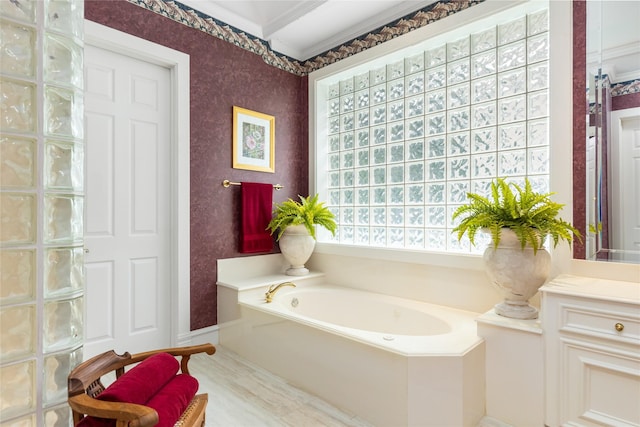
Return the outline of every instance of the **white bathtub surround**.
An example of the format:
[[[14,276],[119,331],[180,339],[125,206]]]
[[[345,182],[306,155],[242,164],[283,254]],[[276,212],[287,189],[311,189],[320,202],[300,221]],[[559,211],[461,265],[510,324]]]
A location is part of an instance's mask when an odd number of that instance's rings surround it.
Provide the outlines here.
[[[532,247],[528,245],[522,248],[521,243],[514,231],[506,228],[502,229],[500,241],[496,249],[491,243],[485,251],[483,257],[488,274],[492,281],[503,293],[504,301],[495,306],[495,312],[500,315],[511,318],[520,319],[534,319],[538,317],[538,309],[529,304],[529,299],[535,295],[548,278],[551,266],[551,258],[549,254],[543,247],[534,252]]]
[[[482,343],[461,356],[408,357],[367,345],[294,322],[256,311],[246,310],[244,321],[221,329],[220,344],[256,364],[283,378],[292,384],[325,400],[344,411],[380,426],[475,426],[484,413],[484,395],[483,384],[484,351]]]
[[[336,283],[353,288],[427,302],[479,313],[483,313],[493,308],[495,304],[501,301],[501,295],[487,275],[481,256],[434,253],[427,253],[416,251],[395,251],[381,248],[347,247],[317,243],[315,250],[307,265],[312,271],[323,271],[329,283]]]
[[[309,259],[314,249],[316,241],[309,233],[304,225],[293,225],[286,228],[279,240],[279,247],[281,252],[285,259],[289,262],[290,266],[286,271],[286,275],[297,276],[302,276],[308,274],[309,270],[305,268],[305,264]]]
[[[359,417],[380,426],[475,426],[484,414],[484,342],[475,335],[474,317],[478,314],[436,307],[419,302],[372,295],[373,319],[368,324],[383,331],[361,330],[362,325],[356,323],[365,313],[353,311],[354,301],[368,302],[364,292],[336,287],[325,293],[326,285],[317,286],[318,281],[324,281],[320,275],[312,273],[294,281],[297,288],[283,288],[269,305],[264,302],[264,291],[272,282],[292,280],[285,275],[270,274],[262,287],[252,278],[237,279],[234,283],[219,283],[219,305],[240,303],[239,316],[226,322],[220,312],[220,344],[302,388]],[[330,303],[333,318],[313,321],[310,316],[316,314],[303,310]],[[380,324],[375,324],[378,314],[383,317],[385,310],[390,317]],[[408,323],[392,321],[394,311],[399,319],[409,319]],[[417,323],[428,324],[425,330],[417,330]],[[342,316],[335,313],[341,308],[347,310]],[[218,266],[224,278],[224,263]],[[306,297],[315,297],[317,301],[308,301]],[[230,298],[225,304],[221,298]]]
[[[486,377],[486,416],[478,427],[538,427],[544,425],[544,376],[543,353],[543,335],[539,320],[530,320],[512,319],[496,314],[493,309],[477,318],[478,335],[485,339]]]

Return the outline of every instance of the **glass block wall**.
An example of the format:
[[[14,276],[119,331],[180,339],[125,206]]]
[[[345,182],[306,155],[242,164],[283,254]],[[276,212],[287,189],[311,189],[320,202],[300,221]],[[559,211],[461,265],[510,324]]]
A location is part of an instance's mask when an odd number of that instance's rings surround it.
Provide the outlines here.
[[[0,426],[70,426],[70,412],[66,403],[67,374],[82,358],[83,324],[83,163],[83,0],[1,0],[0,5],[0,366]]]
[[[465,33],[461,38],[459,28],[454,38],[441,37],[447,42],[426,43],[424,49],[374,67],[345,75],[323,86],[327,90],[318,96],[326,101],[326,115],[317,119],[327,124],[326,135],[320,139],[324,152],[319,158],[327,161],[317,166],[321,173],[318,183],[319,190],[338,219],[339,231],[334,239],[325,233],[322,240],[359,245],[461,252],[480,251],[484,246],[481,241],[475,249],[467,241],[459,242],[451,230],[455,226],[451,220],[453,211],[466,201],[468,192],[487,194],[492,179],[499,176],[521,184],[527,176],[537,191],[549,191],[548,105],[549,57],[548,14],[546,9],[529,13],[523,12],[520,17]]]

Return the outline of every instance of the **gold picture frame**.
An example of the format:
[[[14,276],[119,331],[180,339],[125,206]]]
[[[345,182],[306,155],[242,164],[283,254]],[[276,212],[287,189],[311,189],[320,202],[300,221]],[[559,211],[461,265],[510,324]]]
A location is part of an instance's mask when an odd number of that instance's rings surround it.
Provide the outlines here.
[[[275,172],[275,117],[254,111],[235,106],[233,108],[233,143],[232,166],[235,169],[240,169],[273,173]]]

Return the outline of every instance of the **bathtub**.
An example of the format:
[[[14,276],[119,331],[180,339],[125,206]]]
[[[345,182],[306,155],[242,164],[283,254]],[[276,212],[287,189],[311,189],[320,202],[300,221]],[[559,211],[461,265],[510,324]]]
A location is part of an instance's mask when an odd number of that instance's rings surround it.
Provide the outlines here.
[[[279,290],[272,303],[266,303],[263,294],[249,296],[239,301],[243,306],[286,319],[350,339],[371,346],[376,347],[405,356],[458,355],[464,353],[478,344],[481,340],[476,333],[475,319],[479,314],[417,301],[326,284],[301,287],[284,287]]]
[[[412,426],[463,427],[476,425],[484,414],[484,341],[476,335],[475,319],[479,314],[416,301],[327,284],[308,284],[296,278],[297,287],[282,287],[271,302],[266,304],[264,294],[268,285],[237,293],[237,302],[240,308],[240,317],[232,322],[222,323],[219,330],[220,344],[276,374],[293,384],[324,399],[345,411],[381,427]]]

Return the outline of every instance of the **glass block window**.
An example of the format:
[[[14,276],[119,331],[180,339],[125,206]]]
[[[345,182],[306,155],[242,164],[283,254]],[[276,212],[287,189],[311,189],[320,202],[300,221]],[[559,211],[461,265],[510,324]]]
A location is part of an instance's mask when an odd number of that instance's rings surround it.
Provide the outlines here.
[[[462,35],[459,29],[449,38],[445,37],[405,56],[363,71],[361,67],[351,75],[341,73],[340,80],[321,87],[327,88],[318,96],[326,105],[317,121],[326,124],[326,131],[319,140],[318,190],[336,216],[339,226],[337,236],[321,235],[320,240],[355,245],[460,252],[479,252],[483,246],[471,247],[468,241],[459,242],[451,231],[455,226],[451,219],[456,208],[467,201],[467,192],[487,194],[491,181],[497,177],[506,177],[513,182],[522,183],[527,176],[537,191],[548,191],[549,185],[549,84],[549,52],[548,13],[546,9],[509,17],[504,23],[471,29]]]

